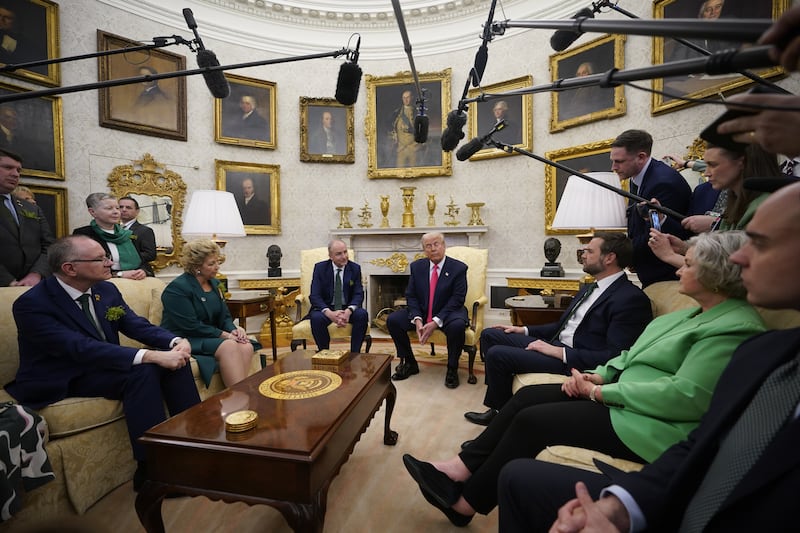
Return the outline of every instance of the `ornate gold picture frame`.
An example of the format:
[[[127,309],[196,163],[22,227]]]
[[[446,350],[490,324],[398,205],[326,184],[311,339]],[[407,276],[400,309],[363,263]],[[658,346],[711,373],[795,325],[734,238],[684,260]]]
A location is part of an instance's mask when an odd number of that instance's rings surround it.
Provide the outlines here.
[[[368,143],[368,178],[411,178],[452,175],[452,153],[441,150],[441,133],[450,107],[451,89],[451,69],[442,71],[418,74],[420,85],[426,96],[426,114],[429,118],[428,136],[426,143],[415,143],[413,137],[413,119],[418,112],[415,103],[417,99],[416,89],[411,72],[405,71],[392,76],[378,77],[369,75],[365,76],[367,96],[367,113],[365,121],[365,133]],[[409,102],[413,109],[408,109]]]
[[[184,76],[179,77],[102,89],[98,90],[100,126],[145,135],[187,141],[186,81]],[[186,60],[184,56],[157,49],[124,53],[98,58],[98,76],[101,81],[186,70]],[[137,46],[141,43],[97,29],[98,51],[114,50]]]
[[[354,117],[353,106],[344,106],[332,98],[322,98],[300,97],[300,161],[331,163],[354,163],[355,159],[354,150]]]
[[[181,176],[153,158],[149,153],[145,153],[141,159],[133,161],[131,165],[122,165],[114,167],[108,177],[109,191],[118,198],[129,196],[135,199],[139,205],[140,211],[137,219],[141,224],[149,226],[154,232],[156,239],[157,257],[149,264],[157,271],[173,264],[179,264],[179,258],[184,242],[182,235],[182,214],[184,207],[186,188]]]
[[[596,86],[551,92],[551,109],[550,132],[556,132],[588,123],[625,115],[626,105],[624,94],[624,87],[622,85],[612,88],[603,88]],[[565,52],[558,53],[550,56],[551,81],[606,72],[613,68],[624,69],[624,45],[627,38],[623,35],[607,35]]]
[[[546,152],[544,157],[581,172],[610,171],[611,166],[610,157],[611,145],[614,139],[608,139],[602,141]],[[590,228],[571,230],[553,229],[552,225],[556,211],[568,179],[571,174],[548,164],[545,169],[545,189],[544,193],[545,209],[545,233],[549,235],[558,234],[576,234],[588,231]]]
[[[226,99],[214,99],[215,141],[219,143],[267,149],[275,149],[277,145],[277,83],[226,73],[225,76],[229,83],[231,92]]]
[[[674,18],[745,18],[776,19],[789,7],[789,0],[762,0],[757,2],[750,0],[707,0],[703,2],[696,0],[655,0],[653,7],[653,19]],[[738,74],[719,76],[699,75],[652,79],[653,90],[666,92],[679,96],[695,98],[702,98],[744,89],[754,82]],[[702,57],[702,55],[671,39],[662,37],[654,37],[652,63],[656,65],[679,60]],[[653,93],[652,98],[652,114],[656,115],[671,112],[694,104],[661,94]],[[738,48],[743,42],[696,39],[685,39],[714,52],[731,48]],[[766,79],[786,74],[781,67],[763,68],[752,72]]]
[[[67,189],[62,187],[54,187],[28,183],[20,183],[31,190],[35,197],[36,203],[43,211],[50,226],[51,231],[56,238],[60,238],[70,234],[68,212]]]
[[[21,156],[23,165],[22,175],[30,177],[64,180],[65,175],[62,115],[62,104],[61,97],[41,97],[7,102],[0,105],[0,123],[4,124],[0,132],[0,147]],[[27,92],[22,88],[0,83],[0,95]]]
[[[59,64],[42,65],[16,69],[11,66],[47,59],[51,60],[60,57],[59,44],[59,5],[49,0],[12,0],[3,3],[1,8],[4,22],[8,29],[4,29],[0,46],[0,74],[23,79],[31,82],[49,86],[57,86],[61,85]]]
[[[230,191],[235,197],[244,225],[247,235],[275,235],[281,233],[280,218],[280,165],[275,165],[215,160],[217,190]]]
[[[468,117],[468,137],[472,138],[487,134],[498,120],[503,119],[507,122],[504,129],[493,134],[492,138],[499,142],[506,143],[529,151],[533,151],[533,98],[532,94],[507,97],[483,102],[475,102],[469,106]],[[472,98],[483,92],[496,93],[514,90],[533,86],[533,79],[531,75],[525,76],[473,89],[468,92],[468,97]],[[488,147],[479,151],[471,157],[469,161],[516,155],[516,153],[509,153],[494,147]]]

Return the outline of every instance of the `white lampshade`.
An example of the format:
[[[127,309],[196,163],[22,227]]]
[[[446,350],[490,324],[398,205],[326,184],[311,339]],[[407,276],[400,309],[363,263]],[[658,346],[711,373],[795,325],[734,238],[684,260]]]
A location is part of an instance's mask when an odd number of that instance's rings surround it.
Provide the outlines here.
[[[183,220],[182,233],[183,237],[192,237],[209,236],[213,238],[222,237],[241,237],[246,235],[242,219],[233,194],[227,191],[211,190],[198,190],[193,192]]]
[[[568,180],[557,209],[552,225],[552,229],[617,229],[626,227],[626,198],[620,195],[588,181],[578,176],[572,175]],[[610,172],[589,172],[585,175],[618,188],[620,184],[617,174]]]

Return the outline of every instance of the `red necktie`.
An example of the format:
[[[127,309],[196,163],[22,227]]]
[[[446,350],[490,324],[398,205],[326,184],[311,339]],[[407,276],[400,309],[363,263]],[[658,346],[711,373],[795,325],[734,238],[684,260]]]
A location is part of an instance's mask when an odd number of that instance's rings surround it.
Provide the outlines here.
[[[438,265],[434,264],[432,274],[431,272],[430,281],[429,297],[426,323],[433,321],[432,320],[432,309],[434,300],[434,296],[436,287],[438,280]]]

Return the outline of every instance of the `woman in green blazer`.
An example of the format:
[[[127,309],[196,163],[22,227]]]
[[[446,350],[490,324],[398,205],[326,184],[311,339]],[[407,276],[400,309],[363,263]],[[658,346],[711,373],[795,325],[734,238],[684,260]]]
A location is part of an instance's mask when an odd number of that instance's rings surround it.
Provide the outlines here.
[[[735,349],[742,341],[766,329],[759,315],[746,301],[739,268],[727,259],[747,240],[742,231],[707,233],[692,239],[683,265],[678,271],[681,292],[695,299],[700,307],[675,312],[654,319],[630,349],[601,366],[582,374],[574,369],[570,379],[562,385],[536,385],[523,388],[504,406],[485,431],[453,458],[445,462],[425,463],[407,455],[403,460],[430,503],[442,510],[454,524],[465,525],[475,512],[488,514],[497,504],[497,480],[501,468],[512,459],[535,456],[548,445],[568,445],[589,448],[620,458],[641,462],[652,461],[673,444],[685,438],[698,423],[708,407],[715,384]]]
[[[247,377],[255,349],[248,338],[244,329],[235,325],[219,288],[219,281],[215,277],[219,269],[220,247],[211,240],[197,240],[184,244],[180,260],[185,272],[173,280],[162,293],[163,313],[161,327],[187,339],[191,346],[191,352],[197,361],[204,382],[208,385],[214,372],[218,367],[225,386],[229,386]]]

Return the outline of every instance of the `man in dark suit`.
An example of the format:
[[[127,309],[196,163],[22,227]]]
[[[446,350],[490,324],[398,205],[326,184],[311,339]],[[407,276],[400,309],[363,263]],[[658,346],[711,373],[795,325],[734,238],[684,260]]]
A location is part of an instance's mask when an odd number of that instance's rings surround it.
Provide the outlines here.
[[[321,119],[319,126],[312,131],[309,138],[308,147],[309,153],[316,154],[325,154],[342,155],[346,154],[347,150],[344,128],[338,128],[335,122],[332,112],[327,110],[322,112]]]
[[[359,353],[365,336],[368,323],[368,313],[362,307],[364,295],[360,265],[349,261],[346,243],[340,240],[332,240],[328,245],[329,260],[318,262],[314,268],[309,299],[312,307],[307,317],[311,322],[312,334],[319,350],[328,349],[330,344],[329,324],[334,323],[339,327],[344,327],[350,322],[352,329],[350,352]],[[337,284],[341,289],[341,298],[337,298]]]
[[[425,345],[434,330],[441,329],[447,338],[448,359],[445,386],[452,388],[458,387],[458,363],[464,344],[466,327],[468,323],[468,314],[464,305],[467,289],[467,264],[445,255],[446,247],[444,236],[440,233],[429,233],[422,236],[422,247],[427,258],[414,261],[410,266],[409,283],[406,292],[407,307],[393,312],[387,319],[387,326],[401,361],[391,379],[404,380],[420,371],[411,346],[408,331],[416,331],[420,344]]]
[[[270,127],[269,120],[261,115],[258,110],[256,98],[251,95],[246,94],[241,96],[239,103],[241,114],[232,114],[226,122],[227,126],[224,133],[229,136],[247,139],[270,142]]]
[[[87,236],[70,236],[56,241],[49,250],[49,265],[55,274],[22,295],[14,302],[13,311],[18,333],[20,362],[16,378],[4,388],[20,403],[37,409],[69,397],[103,397],[122,401],[134,456],[140,463],[133,481],[137,491],[145,476],[145,449],[137,440],[146,430],[165,419],[164,403],[173,416],[200,401],[190,367],[190,348],[188,342],[136,315],[126,304],[117,288],[106,281],[111,275],[111,261],[100,244]],[[120,333],[155,349],[141,349],[119,346]]]
[[[617,173],[621,180],[630,179],[630,191],[648,200],[655,199],[662,205],[682,214],[687,214],[691,197],[691,189],[685,179],[676,171],[662,162],[651,158],[653,140],[649,133],[642,130],[627,130],[622,133],[612,142],[610,154],[612,165],[611,170]],[[654,255],[648,244],[650,225],[646,206],[630,203],[627,212],[627,230],[634,247],[633,268],[638,275],[643,287],[659,281],[677,280],[674,267],[662,261]],[[681,225],[679,220],[661,216],[662,231],[685,239],[691,235]]]
[[[464,415],[470,422],[487,426],[512,395],[512,382],[515,374],[537,372],[570,375],[571,367],[582,371],[602,365],[633,344],[652,318],[651,301],[641,290],[629,281],[624,271],[631,261],[633,252],[631,241],[620,233],[597,233],[584,249],[582,256],[583,270],[595,278],[598,287],[587,284],[583,286],[559,321],[537,326],[499,326],[484,329],[481,334],[480,346],[484,349],[487,389],[483,404],[490,408],[484,413],[468,412]]]
[[[269,202],[261,199],[256,189],[252,178],[245,178],[242,182],[242,195],[236,197],[237,202],[244,225],[271,225],[271,211]]]
[[[35,285],[50,273],[47,261],[47,250],[54,240],[49,225],[42,211],[37,205],[13,198],[11,193],[19,183],[19,177],[22,164],[20,157],[13,153],[0,149],[0,200],[2,212],[0,219],[0,286]]]
[[[500,479],[500,531],[547,531],[558,513],[558,531],[728,531],[795,531],[798,525],[788,518],[797,501],[800,478],[800,454],[796,453],[800,435],[800,328],[763,333],[741,344],[717,383],[708,412],[687,439],[673,446],[639,472],[626,474],[601,464],[604,475],[529,459],[514,461],[505,467]],[[730,259],[741,266],[749,303],[772,309],[800,309],[800,280],[796,275],[796,259],[800,252],[800,183],[776,191],[759,207],[746,230],[751,240]],[[772,427],[765,427],[761,419],[774,419]],[[781,374],[787,381],[768,385]],[[577,492],[578,498],[556,509]],[[778,392],[768,402],[771,389]],[[593,503],[604,487],[603,497]],[[755,435],[761,443],[748,440]],[[716,491],[716,498],[707,498]]]
[[[142,269],[146,272],[148,276],[155,276],[150,262],[155,260],[157,255],[156,240],[154,231],[149,227],[138,222],[137,218],[140,212],[140,208],[137,200],[129,196],[126,196],[119,199],[120,220],[123,228],[131,231],[133,243],[142,260]]]

